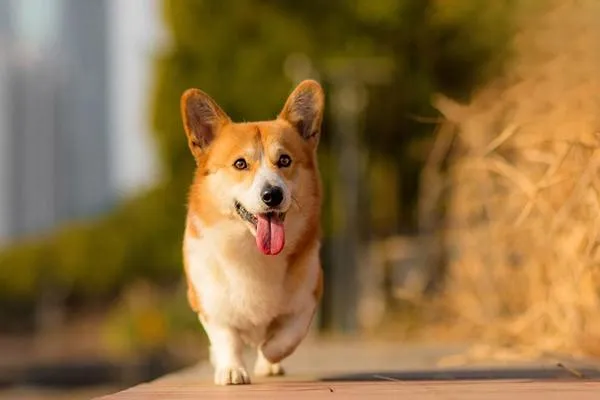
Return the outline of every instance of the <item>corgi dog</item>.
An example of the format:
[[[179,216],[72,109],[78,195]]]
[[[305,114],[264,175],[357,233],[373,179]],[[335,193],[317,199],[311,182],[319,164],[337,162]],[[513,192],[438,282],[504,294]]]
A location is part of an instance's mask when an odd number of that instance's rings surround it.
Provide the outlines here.
[[[280,362],[294,351],[306,335],[322,295],[323,279],[319,256],[320,240],[321,185],[316,156],[321,132],[325,93],[316,81],[307,80],[300,83],[289,96],[277,118],[269,121],[236,123],[231,120],[212,98],[199,89],[187,89],[181,97],[181,113],[189,147],[197,165],[188,198],[188,211],[183,243],[183,256],[188,288],[188,301],[208,336],[215,385],[247,384],[251,382],[242,354],[245,344],[258,349],[254,372],[258,376],[272,376],[285,374]]]

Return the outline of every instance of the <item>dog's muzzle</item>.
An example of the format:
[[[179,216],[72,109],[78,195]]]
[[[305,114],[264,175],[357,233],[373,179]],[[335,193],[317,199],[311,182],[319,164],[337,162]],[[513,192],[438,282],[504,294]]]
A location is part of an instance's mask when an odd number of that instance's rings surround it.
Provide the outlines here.
[[[257,218],[244,207],[237,201],[235,201],[234,206],[235,209],[238,215],[244,220],[254,225],[258,224],[257,223]]]
[[[240,217],[243,220],[255,226],[257,225],[258,221],[257,217],[253,214],[248,211],[239,201],[234,201],[234,207],[236,212]],[[282,223],[285,219],[286,213],[271,211],[264,214],[275,214]]]

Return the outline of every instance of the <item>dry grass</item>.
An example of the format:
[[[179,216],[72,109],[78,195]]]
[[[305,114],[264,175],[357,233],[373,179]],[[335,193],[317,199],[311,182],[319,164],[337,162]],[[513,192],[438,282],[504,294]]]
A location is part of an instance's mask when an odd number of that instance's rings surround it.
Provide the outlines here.
[[[425,175],[425,187],[448,188],[444,239],[444,248],[450,256],[446,302],[464,327],[480,334],[485,341],[521,349],[532,356],[548,353],[561,352],[577,355],[600,355],[600,53],[600,3],[596,0],[548,0],[542,3],[543,12],[523,11],[519,23],[522,28],[514,39],[515,58],[506,74],[479,92],[468,106],[459,105],[448,99],[438,98],[435,104],[457,129],[440,129],[439,146],[452,149],[443,157],[434,153]]]

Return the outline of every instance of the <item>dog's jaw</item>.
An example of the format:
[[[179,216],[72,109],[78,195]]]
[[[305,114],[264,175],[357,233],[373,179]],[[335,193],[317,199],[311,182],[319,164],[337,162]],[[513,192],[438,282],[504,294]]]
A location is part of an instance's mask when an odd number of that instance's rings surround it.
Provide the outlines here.
[[[281,253],[285,246],[285,229],[284,222],[286,214],[278,209],[270,208],[262,212],[255,214],[251,213],[240,201],[234,201],[234,208],[238,216],[241,220],[248,228],[255,239],[257,248],[263,255],[275,256]]]
[[[233,206],[235,213],[248,228],[254,237],[256,236],[258,219],[255,214],[252,213],[238,201],[236,199]],[[279,211],[269,211],[266,213],[276,213],[281,222],[284,222],[288,211],[283,212]]]

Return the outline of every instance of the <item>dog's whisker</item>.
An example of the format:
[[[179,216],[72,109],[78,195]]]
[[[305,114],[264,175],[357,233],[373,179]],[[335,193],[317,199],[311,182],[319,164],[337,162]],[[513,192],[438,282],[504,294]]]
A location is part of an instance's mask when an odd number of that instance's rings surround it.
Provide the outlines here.
[[[295,205],[299,211],[302,211],[302,206],[301,208],[300,204],[296,198],[292,195],[291,197],[293,205],[294,203]]]
[[[306,215],[303,208],[302,207],[298,201],[298,200],[293,197],[292,198],[292,203],[296,208],[297,210],[300,215],[304,216]]]

